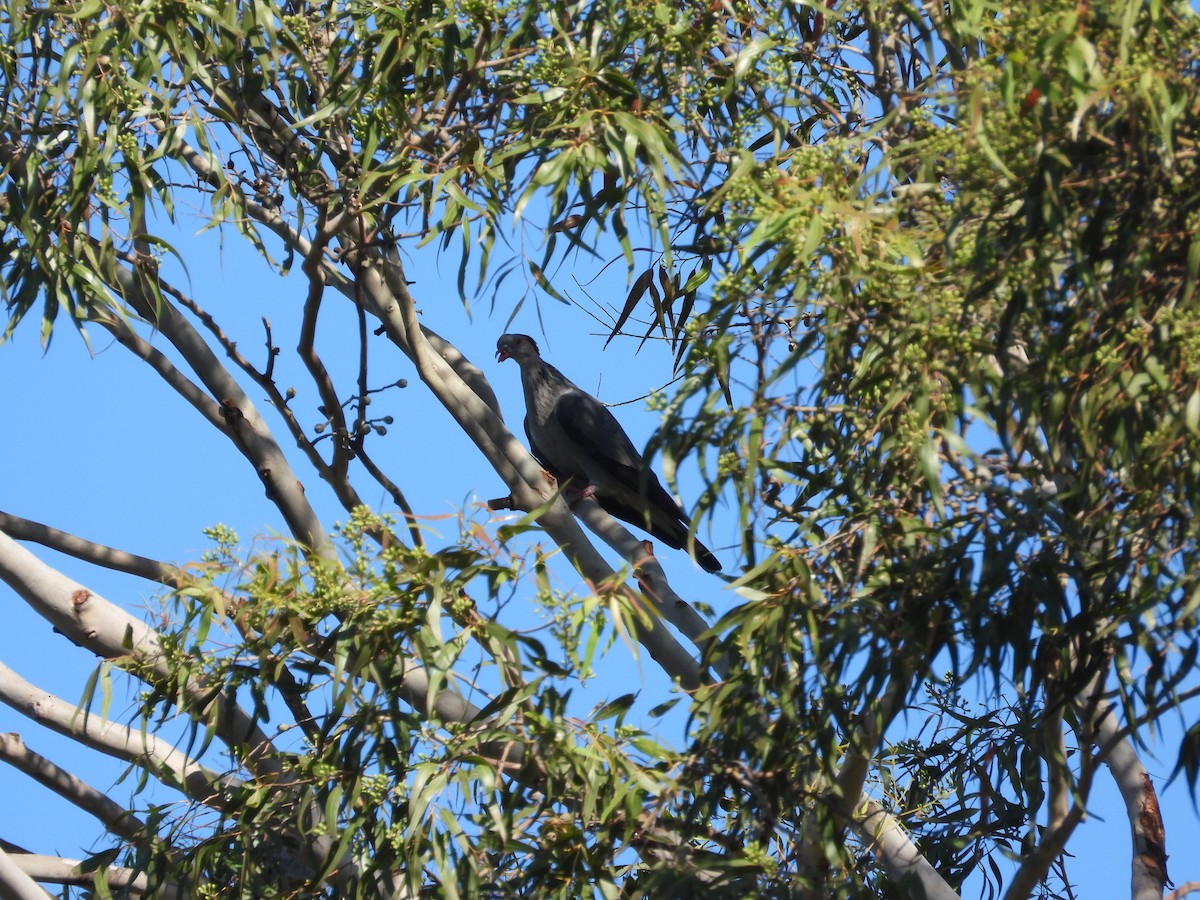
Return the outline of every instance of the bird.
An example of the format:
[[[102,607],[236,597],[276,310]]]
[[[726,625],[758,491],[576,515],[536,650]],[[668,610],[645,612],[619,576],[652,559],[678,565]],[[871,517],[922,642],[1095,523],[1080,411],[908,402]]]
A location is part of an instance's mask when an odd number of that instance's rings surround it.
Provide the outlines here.
[[[643,529],[672,549],[687,549],[706,572],[718,572],[722,566],[713,553],[691,535],[691,521],[645,461],[610,410],[541,358],[537,343],[528,334],[503,334],[497,341],[496,362],[514,359],[520,368],[527,413],[524,424],[533,457],[561,483],[580,496],[591,496],[610,514]]]

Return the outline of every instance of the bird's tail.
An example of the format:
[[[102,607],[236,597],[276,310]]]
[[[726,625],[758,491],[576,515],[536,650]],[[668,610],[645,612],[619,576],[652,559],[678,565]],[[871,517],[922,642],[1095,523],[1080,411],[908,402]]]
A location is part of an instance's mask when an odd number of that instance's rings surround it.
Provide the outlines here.
[[[706,572],[714,573],[721,570],[721,564],[712,552],[691,534],[690,522],[675,508],[674,500],[670,501],[672,508],[670,516],[661,506],[645,511],[636,509],[609,496],[597,496],[598,502],[610,515],[643,528],[659,541],[671,548],[686,550]]]

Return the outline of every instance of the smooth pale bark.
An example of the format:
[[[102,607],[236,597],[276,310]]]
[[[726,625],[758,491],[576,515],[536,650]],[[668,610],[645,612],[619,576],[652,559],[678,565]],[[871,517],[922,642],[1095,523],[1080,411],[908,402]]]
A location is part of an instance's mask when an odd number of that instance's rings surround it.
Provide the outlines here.
[[[528,511],[541,509],[538,520],[584,578],[593,585],[612,583],[615,571],[593,547],[564,501],[555,500],[552,483],[547,482],[540,466],[505,425],[496,396],[480,370],[446,340],[420,324],[399,258],[361,249],[368,243],[356,232],[357,220],[345,215],[336,221],[344,237],[343,260],[352,266],[356,279],[348,280],[322,257],[316,257],[325,282],[380,320],[390,339],[413,361],[422,379],[509,487],[516,508]],[[686,688],[694,688],[704,681],[700,666],[658,620],[637,629],[637,635],[654,660]],[[290,229],[275,211],[258,206],[243,196],[247,212],[307,259],[312,251],[313,243]],[[209,184],[224,185],[211,160],[186,144],[179,143],[181,159]],[[172,331],[179,331],[177,313],[166,315]],[[198,347],[193,356],[205,361]],[[196,370],[211,388],[203,370]],[[189,356],[189,362],[195,369],[198,363]],[[303,530],[292,533],[303,540]]]
[[[105,659],[130,661],[134,672],[151,681],[169,676],[157,633],[139,619],[47,565],[0,530],[0,577],[37,612],[73,642]],[[282,769],[270,753],[271,743],[253,716],[227,697],[216,695],[196,678],[188,679],[185,691],[196,705],[195,711],[212,720],[222,741],[231,746],[245,746],[249,764],[262,763],[261,775],[276,776]]]
[[[563,550],[578,572],[593,585],[617,584],[615,571],[588,540],[573,513],[545,476],[541,467],[482,398],[450,366],[421,333],[413,301],[402,278],[392,278],[387,286],[396,290],[389,310],[377,309],[372,311],[385,317],[389,332],[401,333],[413,349],[413,357],[421,377],[506,482],[518,509],[541,510],[537,520]],[[635,626],[636,636],[657,663],[687,690],[699,686],[704,679],[700,667],[658,618]],[[361,279],[377,271],[377,265],[363,265],[359,272]]]
[[[12,856],[0,847],[0,896],[7,900],[47,900],[51,895],[38,886],[35,880],[20,867]]]
[[[55,732],[71,737],[83,745],[111,756],[146,767],[159,779],[173,781],[193,800],[218,808],[224,808],[226,795],[243,785],[238,779],[216,773],[151,733],[102,718],[33,685],[0,662],[0,701]]]
[[[130,574],[170,586],[178,586],[180,572],[175,566],[90,541],[53,527],[2,511],[0,511],[0,531],[17,540],[31,541],[105,568]]]
[[[960,895],[947,884],[911,841],[898,822],[874,801],[864,798],[853,816],[853,830],[872,852],[894,883],[908,890],[913,897],[928,900],[961,900]]]
[[[1113,776],[1125,806],[1130,828],[1132,848],[1131,883],[1131,900],[1160,900],[1169,881],[1164,826],[1155,790],[1148,772],[1138,756],[1131,740],[1122,734],[1116,715],[1116,705],[1108,704],[1095,720],[1095,741],[1101,757]]]
[[[168,302],[154,303],[146,295],[147,289],[143,279],[125,266],[115,266],[116,285],[124,299],[163,334],[180,353],[218,404],[226,426],[224,430],[234,445],[250,462],[263,484],[268,497],[284,517],[290,532],[304,547],[320,556],[332,558],[336,555],[323,526],[305,495],[303,486],[258,410],[237,381],[221,362],[201,334]]]
[[[83,870],[83,861],[79,860],[34,854],[9,854],[10,861],[32,880],[43,883],[91,887],[97,883],[96,872]],[[145,875],[128,868],[110,866],[104,869],[104,880],[110,888],[129,892],[135,895],[146,895],[151,893],[149,880]],[[165,900],[187,900],[189,893],[174,885],[165,885],[153,891],[153,896]]]
[[[628,561],[645,597],[651,602],[656,613],[686,636],[702,655],[707,653],[711,626],[696,610],[692,604],[682,598],[673,590],[659,561],[648,549],[647,542],[638,538],[607,512],[593,498],[583,498],[574,505],[574,513],[589,529]],[[723,656],[709,661],[709,665],[720,678],[728,677],[730,666],[728,657]]]

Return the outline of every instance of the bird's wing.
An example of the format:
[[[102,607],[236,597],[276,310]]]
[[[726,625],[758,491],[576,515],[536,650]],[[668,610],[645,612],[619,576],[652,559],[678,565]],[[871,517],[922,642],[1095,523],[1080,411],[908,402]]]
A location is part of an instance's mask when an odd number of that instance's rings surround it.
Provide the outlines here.
[[[560,481],[564,480],[564,474],[553,464],[549,458],[540,448],[531,428],[531,418],[527,415],[524,421],[524,428],[527,438],[531,454],[543,468]]]
[[[555,407],[555,419],[581,461],[578,468],[588,472],[602,504],[613,514],[654,532],[647,524],[656,524],[669,536],[657,536],[674,544],[687,530],[686,519],[675,500],[664,488],[654,472],[647,467],[625,432],[610,411],[594,398],[579,390],[562,395]]]
[[[612,470],[613,474],[624,474],[626,469],[641,469],[643,456],[634,448],[634,443],[605,404],[577,388],[563,393],[554,404],[554,416],[563,432],[583,453],[593,457],[606,469]]]

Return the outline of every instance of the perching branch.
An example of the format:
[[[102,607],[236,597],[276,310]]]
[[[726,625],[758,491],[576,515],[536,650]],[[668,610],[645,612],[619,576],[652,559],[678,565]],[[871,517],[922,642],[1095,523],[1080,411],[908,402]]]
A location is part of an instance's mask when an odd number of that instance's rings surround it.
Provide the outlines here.
[[[700,652],[702,657],[709,653],[710,624],[689,603],[674,592],[658,560],[648,549],[648,542],[639,539],[607,512],[591,497],[581,499],[574,504],[575,515],[594,533],[629,562],[645,597],[650,601],[656,613],[686,636]],[[730,661],[725,655],[707,662],[720,678],[726,678],[730,670]]]
[[[530,510],[544,508],[538,518],[539,523],[563,550],[577,570],[594,585],[613,583],[615,573],[584,535],[579,523],[563,499],[552,490],[541,467],[508,430],[504,423],[435,351],[419,327],[414,302],[401,278],[389,284],[397,289],[392,308],[396,310],[384,319],[390,333],[394,333],[409,346],[420,376],[507,483],[518,506]],[[638,638],[658,663],[687,689],[698,686],[703,679],[699,666],[656,617],[636,626]],[[360,281],[378,270],[367,259],[358,265]],[[383,309],[374,309],[377,315],[384,313]]]

